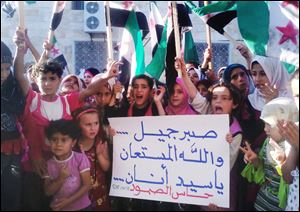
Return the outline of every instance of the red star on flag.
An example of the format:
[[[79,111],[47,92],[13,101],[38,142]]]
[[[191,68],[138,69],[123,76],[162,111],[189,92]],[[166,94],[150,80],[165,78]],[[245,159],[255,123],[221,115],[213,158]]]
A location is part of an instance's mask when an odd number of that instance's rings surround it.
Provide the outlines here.
[[[54,57],[59,54],[59,49],[58,49],[54,47],[51,49],[51,52]]]
[[[279,42],[279,44],[281,44],[290,39],[295,45],[297,45],[297,41],[296,36],[298,35],[299,31],[300,30],[295,29],[291,21],[289,21],[287,25],[288,26],[282,27],[276,27],[279,31],[283,33],[283,34]]]

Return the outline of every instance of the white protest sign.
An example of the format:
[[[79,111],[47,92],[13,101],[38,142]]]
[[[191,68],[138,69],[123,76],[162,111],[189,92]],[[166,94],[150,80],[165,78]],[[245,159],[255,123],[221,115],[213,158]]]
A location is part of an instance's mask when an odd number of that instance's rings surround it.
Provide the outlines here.
[[[215,204],[221,207],[229,207],[229,192],[230,188],[229,177],[230,170],[229,145],[226,141],[226,135],[229,131],[229,119],[228,115],[187,115],[183,116],[136,117],[118,118],[109,118],[110,126],[116,131],[113,142],[113,173],[110,191],[110,195],[115,196],[171,202],[175,202],[202,205]]]

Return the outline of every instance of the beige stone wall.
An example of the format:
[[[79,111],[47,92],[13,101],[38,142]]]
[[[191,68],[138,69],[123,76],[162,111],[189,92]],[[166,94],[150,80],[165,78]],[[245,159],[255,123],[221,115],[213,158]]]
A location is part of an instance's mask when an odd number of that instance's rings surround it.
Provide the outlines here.
[[[61,47],[68,62],[71,72],[74,68],[74,41],[89,41],[90,37],[89,34],[84,32],[83,22],[84,20],[83,16],[84,12],[83,10],[71,10],[71,2],[68,2],[65,9],[62,22],[56,31],[56,35]],[[31,40],[41,54],[42,51],[42,43],[47,37],[47,32],[49,27],[52,10],[53,2],[49,1],[42,2],[38,1],[33,5],[29,5],[25,4],[25,24]],[[6,14],[1,11],[1,40],[8,44],[14,53],[14,46],[12,42],[12,38],[18,23],[18,15],[16,12],[13,18],[6,18]],[[205,26],[202,21],[198,16],[191,14],[190,16],[192,20],[193,26],[192,32],[194,37],[195,42],[205,42]],[[239,62],[245,64],[244,59],[240,56],[238,51],[234,48],[233,44],[230,44],[230,63]],[[238,40],[241,40],[235,19],[226,29],[228,33]],[[212,42],[221,42],[228,43],[229,41],[224,37],[213,30],[212,31]],[[149,17],[149,2],[136,2],[137,7],[139,8]],[[117,42],[120,41],[123,32],[119,29],[113,28],[113,40]],[[167,8],[167,2],[162,2],[158,1],[158,6],[162,15],[166,14]],[[150,59],[150,41],[146,47],[146,63],[148,63]],[[93,36],[95,40],[105,41],[105,35],[103,34]],[[26,62],[33,61],[32,55],[27,54],[25,60]]]

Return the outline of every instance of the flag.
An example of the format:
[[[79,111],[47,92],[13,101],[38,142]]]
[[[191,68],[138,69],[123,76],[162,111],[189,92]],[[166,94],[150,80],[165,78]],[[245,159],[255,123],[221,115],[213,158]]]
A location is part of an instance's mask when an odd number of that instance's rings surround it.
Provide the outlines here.
[[[1,1],[1,8],[3,12],[7,14],[7,18],[13,18],[14,14],[16,11],[16,2],[12,1]],[[36,3],[36,1],[26,1],[24,2],[28,5],[31,5]]]
[[[152,52],[152,56],[154,56],[156,49],[161,39],[164,26],[163,20],[161,15],[158,9],[155,1],[150,1],[150,9],[149,20],[150,30],[151,42]]]
[[[223,27],[231,21],[236,15],[238,23],[239,30],[247,46],[253,54],[264,56],[277,58],[282,62],[290,74],[294,72],[299,66],[299,1],[243,1],[233,1],[219,2],[200,8],[196,8],[190,1],[186,2],[193,11],[201,17],[205,16],[206,23],[223,35],[224,32]],[[217,15],[221,13],[222,14],[221,19],[212,19]]]
[[[65,7],[66,1],[56,1],[54,4],[53,12],[51,20],[50,29],[50,30],[55,31],[59,25],[62,19],[63,12]]]
[[[110,5],[110,16],[111,26],[113,27],[117,27],[124,28],[127,22],[130,12],[131,12],[130,7],[126,6],[126,8],[125,8],[120,5],[113,2],[110,2],[109,7]],[[142,30],[143,34],[143,38],[149,33],[149,29],[147,20],[146,15],[142,12],[137,10],[135,13],[137,18],[139,28]],[[106,12],[104,13],[107,14]],[[106,24],[107,26],[107,21]],[[106,10],[106,6],[105,9]]]
[[[200,64],[198,55],[196,47],[193,39],[192,32],[190,31],[183,33],[183,46],[182,51],[184,56],[184,60],[186,63],[191,62],[195,63]]]
[[[61,65],[64,70],[67,65],[67,62],[64,56],[59,47],[57,40],[55,36],[53,36],[53,39],[51,43],[53,44],[53,46],[51,50],[50,51],[49,58],[53,59],[52,60],[57,62]]]
[[[168,7],[168,23],[167,36],[168,34],[166,60],[165,62],[166,64],[165,74],[166,78],[166,83],[169,90],[171,89],[176,81],[176,79],[178,75],[174,65],[176,54],[175,40],[173,27],[171,23],[172,23],[172,9],[170,4]],[[191,29],[192,25],[191,20],[190,20],[187,8],[182,4],[177,4],[178,22],[180,33]]]
[[[239,29],[244,40],[251,52],[255,54],[265,56],[277,58],[282,62],[290,74],[294,72],[299,66],[299,1],[292,2],[290,1],[283,2],[275,1],[257,1],[255,2],[236,2],[237,6],[237,12]]]
[[[160,14],[156,4],[155,2],[150,2],[150,9],[151,9],[149,17],[150,29],[151,39],[152,53],[152,57],[153,55],[151,62],[147,65],[145,69],[145,73],[158,80],[159,80],[161,75],[163,72],[165,68],[165,61],[167,46],[167,19],[163,25],[163,20]]]
[[[237,17],[236,5],[235,2],[231,1],[221,1],[211,4],[208,5],[204,7],[197,8],[195,4],[194,5],[192,1],[185,1],[185,4],[197,15],[207,24],[215,30],[221,34],[225,33],[223,28],[235,18]]]
[[[142,36],[137,19],[136,12],[132,9],[127,19],[123,33],[120,50],[120,60],[124,63],[120,67],[121,73],[119,77],[120,82],[127,88],[132,78],[137,75],[143,74],[145,70],[144,49],[142,40]]]
[[[147,74],[156,79],[159,80],[165,68],[165,61],[167,49],[167,28],[168,24],[166,20],[166,23],[163,29],[161,36],[160,42],[157,44],[154,55],[150,63],[146,66],[145,71]]]

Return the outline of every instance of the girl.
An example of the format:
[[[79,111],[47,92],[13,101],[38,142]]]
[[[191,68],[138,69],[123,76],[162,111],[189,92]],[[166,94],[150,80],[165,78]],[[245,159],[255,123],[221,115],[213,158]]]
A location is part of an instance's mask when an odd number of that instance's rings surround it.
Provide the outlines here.
[[[221,82],[221,83],[215,85],[211,88],[209,92],[208,99],[211,105],[213,114],[230,114],[230,133],[227,135],[226,140],[230,146],[230,205],[229,210],[233,211],[237,209],[237,197],[238,191],[237,193],[238,186],[237,182],[238,178],[238,169],[237,171],[238,163],[237,159],[239,151],[239,148],[241,144],[243,136],[242,135],[242,130],[234,114],[238,111],[238,107],[240,103],[240,97],[239,93],[237,89],[231,85],[225,84]],[[219,208],[212,204],[208,206],[210,210],[215,210]]]
[[[93,77],[100,73],[98,69],[94,68],[89,68],[85,70],[84,73],[84,81],[86,86],[88,86],[90,84]]]
[[[242,131],[238,121],[235,117],[236,112],[240,103],[241,98],[238,90],[234,86],[223,83],[220,83],[213,86],[209,91],[208,100],[201,96],[197,94],[202,100],[204,105],[211,111],[211,114],[230,114],[230,134],[227,135],[226,139],[230,144],[230,181],[230,210],[235,210],[237,203],[237,186],[236,182],[237,176],[237,172],[236,168],[237,164],[236,162],[239,150],[240,145],[242,140]],[[184,63],[182,59],[176,57],[175,66],[176,70],[181,70],[182,74],[182,77],[186,87],[190,89],[190,93],[198,92],[195,87],[188,78],[186,73],[182,67],[184,67]],[[216,209],[215,205],[210,205],[209,208],[211,210]]]
[[[286,97],[293,98],[292,92],[290,86],[288,85],[289,77],[288,73],[285,69],[282,64],[278,59],[265,57],[261,56],[255,56],[252,61],[251,66],[251,73],[255,87],[255,89],[253,93],[249,95],[249,99],[251,104],[256,110],[261,111],[264,105],[268,102],[277,97]]]
[[[171,89],[168,105],[165,109],[165,113],[162,109],[161,101],[165,91],[164,87],[160,87],[159,90],[159,95],[158,92],[155,93],[154,100],[159,111],[160,116],[161,115],[166,115],[164,114],[171,115],[185,115],[190,114],[192,115],[197,114],[188,103],[188,95],[186,89],[185,90],[182,80],[183,79],[177,78],[172,90]]]
[[[196,84],[197,91],[198,90],[201,96],[206,97],[207,97],[209,88],[213,85],[212,84],[209,80],[205,79],[201,80]]]
[[[293,100],[285,97],[281,97],[272,100],[264,106],[260,117],[265,121],[265,130],[268,136],[264,143],[262,148],[258,155],[253,151],[248,143],[246,143],[246,147],[240,149],[245,153],[244,158],[246,162],[250,162],[245,168],[242,173],[242,176],[246,177],[248,181],[257,183],[262,185],[257,196],[254,206],[256,210],[260,210],[279,211],[285,208],[288,186],[285,182],[282,176],[281,166],[285,162],[287,154],[289,150],[285,145],[284,139],[278,128],[276,127],[277,121],[282,119],[286,121],[290,121],[297,122],[299,119],[299,112]]]
[[[1,210],[9,210],[16,211],[21,209],[21,197],[20,199],[21,191],[21,160],[24,142],[20,130],[19,130],[17,117],[21,115],[23,112],[25,104],[25,98],[23,95],[22,91],[11,70],[13,59],[10,49],[1,40],[1,195]]]
[[[89,193],[90,198],[92,202],[92,210],[97,211],[106,211],[110,210],[108,194],[108,189],[106,183],[106,177],[105,172],[109,170],[111,163],[109,156],[108,145],[106,141],[102,141],[99,135],[100,135],[99,115],[97,109],[93,107],[89,106],[85,106],[73,112],[73,117],[79,127],[81,132],[78,142],[77,151],[79,150],[83,151],[88,158],[91,166],[91,176],[90,176],[92,187]]]
[[[60,95],[64,95],[69,94],[73,92],[79,92],[83,90],[83,86],[82,82],[79,77],[73,74],[68,74],[70,75],[65,76],[62,80],[60,88]]]
[[[88,196],[88,192],[90,188],[90,165],[86,156],[81,153],[73,152],[72,149],[76,142],[78,135],[78,131],[75,124],[71,121],[60,119],[62,120],[52,121],[46,129],[46,135],[50,142],[50,147],[53,154],[53,158],[47,161],[48,174],[45,178],[44,186],[46,195],[51,196],[53,195],[53,199],[50,206],[54,211],[62,210],[67,211],[71,211],[88,210],[91,203]]]

